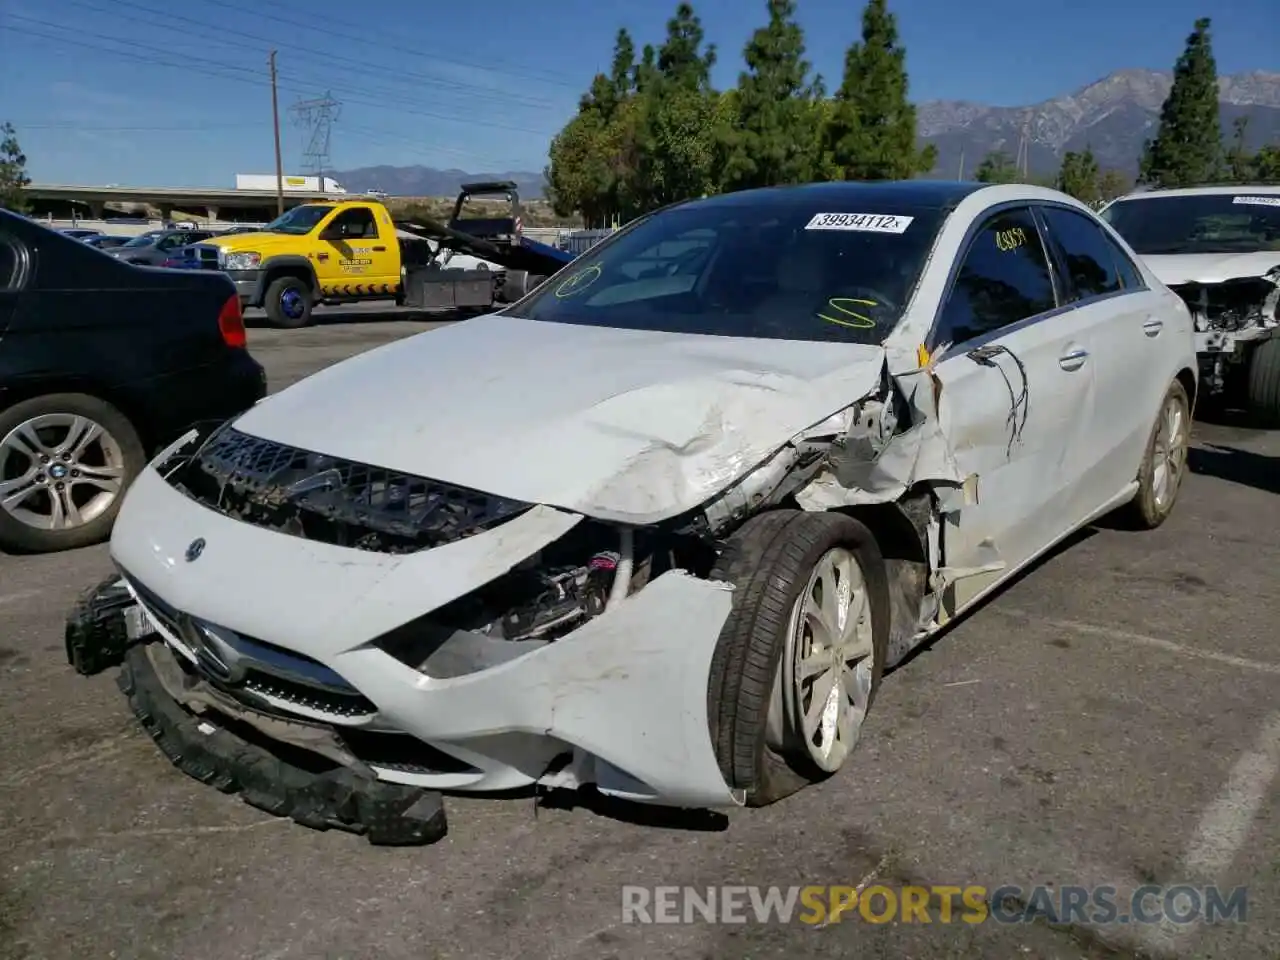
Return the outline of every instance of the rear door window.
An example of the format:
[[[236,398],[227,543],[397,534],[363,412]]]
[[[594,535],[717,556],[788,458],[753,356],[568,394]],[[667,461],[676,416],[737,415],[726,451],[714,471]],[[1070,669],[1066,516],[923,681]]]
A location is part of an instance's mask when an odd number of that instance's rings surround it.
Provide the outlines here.
[[[1124,253],[1107,235],[1103,228],[1082,214],[1064,208],[1047,206],[1039,208],[1052,242],[1056,244],[1068,283],[1074,300],[1086,300],[1141,286],[1137,272]]]
[[[989,217],[973,238],[964,254],[940,318],[933,344],[959,344],[980,338],[1056,307],[1055,291],[1048,261],[1035,220],[1027,207],[1003,210]]]

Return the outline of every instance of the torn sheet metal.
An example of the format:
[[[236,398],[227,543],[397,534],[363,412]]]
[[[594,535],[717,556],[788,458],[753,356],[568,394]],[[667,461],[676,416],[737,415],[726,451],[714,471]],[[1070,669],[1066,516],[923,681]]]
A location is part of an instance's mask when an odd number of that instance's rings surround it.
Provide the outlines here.
[[[805,510],[825,510],[849,505],[894,502],[919,482],[927,482],[946,488],[965,489],[965,481],[938,416],[933,371],[927,366],[893,378],[892,384],[906,402],[905,430],[894,410],[892,399],[869,401],[853,412],[847,435],[834,441],[827,468],[796,496]]]
[[[805,429],[868,395],[880,381],[886,355],[881,347],[847,343],[699,336],[543,322],[507,316],[481,317],[369,351],[287,388],[238,420],[237,430],[290,445],[532,503],[541,503],[621,523],[649,524],[695,509],[760,464]]]

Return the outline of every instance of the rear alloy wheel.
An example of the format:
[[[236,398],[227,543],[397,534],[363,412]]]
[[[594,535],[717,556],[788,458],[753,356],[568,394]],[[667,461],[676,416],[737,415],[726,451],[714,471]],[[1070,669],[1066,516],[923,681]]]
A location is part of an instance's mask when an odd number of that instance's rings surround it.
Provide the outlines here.
[[[1256,345],[1251,352],[1248,363],[1247,384],[1247,403],[1249,412],[1262,424],[1269,427],[1280,426],[1280,338],[1272,337]]]
[[[0,547],[13,551],[41,553],[84,546],[108,537],[125,489],[145,464],[145,452],[134,428],[118,410],[101,400],[87,395],[62,394],[33,398],[0,413]]]
[[[889,614],[887,578],[878,545],[866,526],[843,514],[778,510],[761,515],[745,523],[728,542],[712,577],[735,584],[734,605],[713,657],[708,695],[712,739],[726,783],[745,792],[748,805],[758,806],[774,802],[841,769],[857,743],[880,681],[887,649]]]
[[[1126,518],[1135,526],[1149,530],[1160,526],[1171,514],[1186,472],[1190,442],[1190,405],[1187,393],[1181,382],[1175,380],[1169,387],[1149,439],[1147,450],[1138,474],[1139,489],[1125,509]]]
[[[306,282],[297,277],[287,276],[273,281],[269,286],[265,295],[264,308],[270,323],[277,328],[294,329],[308,326],[312,309],[311,290]]]

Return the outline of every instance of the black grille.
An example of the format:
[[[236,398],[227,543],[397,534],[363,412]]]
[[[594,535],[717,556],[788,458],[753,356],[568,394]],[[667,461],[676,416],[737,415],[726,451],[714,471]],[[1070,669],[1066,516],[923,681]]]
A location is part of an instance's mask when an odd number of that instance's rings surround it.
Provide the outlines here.
[[[168,475],[167,480],[202,504],[253,525],[328,544],[388,553],[405,553],[448,543],[492,529],[529,509],[529,504],[394,471],[298,449],[227,428],[210,439],[185,467]]]

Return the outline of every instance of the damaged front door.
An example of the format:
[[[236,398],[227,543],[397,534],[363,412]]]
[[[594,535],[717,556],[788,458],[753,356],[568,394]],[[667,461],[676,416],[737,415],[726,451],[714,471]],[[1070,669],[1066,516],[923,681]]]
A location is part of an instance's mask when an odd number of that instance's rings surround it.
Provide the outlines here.
[[[999,570],[1018,566],[1073,523],[1068,500],[1073,477],[1059,474],[1058,451],[1075,444],[1075,434],[1088,429],[1093,399],[1093,365],[1074,311],[1061,312],[1047,256],[1036,223],[1028,207],[1016,207],[989,216],[969,241],[945,298],[929,346],[944,351],[934,370],[939,386],[939,419],[963,476],[976,476],[976,489],[946,520],[943,530],[943,565],[957,581],[945,597],[953,612],[994,582]]]

